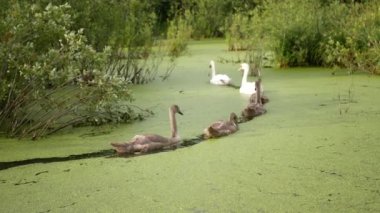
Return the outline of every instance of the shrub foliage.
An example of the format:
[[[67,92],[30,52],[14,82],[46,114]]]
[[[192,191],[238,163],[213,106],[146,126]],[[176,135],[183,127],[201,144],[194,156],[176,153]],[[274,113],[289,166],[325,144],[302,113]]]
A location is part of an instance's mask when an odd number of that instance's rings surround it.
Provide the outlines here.
[[[56,5],[51,4],[44,0],[38,1],[32,4],[27,1],[13,1],[0,11],[2,18],[0,22],[0,77],[1,81],[0,90],[0,131],[12,136],[37,138],[57,131],[69,126],[96,125],[107,123],[128,122],[146,117],[150,112],[132,106],[133,97],[127,86],[131,84],[147,83],[155,78],[159,65],[167,55],[161,41],[154,32],[156,25],[156,16],[147,1],[130,0],[125,2],[111,1],[77,1],[75,9],[67,3]],[[174,64],[174,59],[182,52],[180,47],[175,54],[169,57]],[[173,39],[181,39],[182,34],[176,34]],[[95,24],[93,26],[84,26],[83,23]],[[82,12],[76,12],[77,8],[83,8]],[[165,78],[171,73],[166,72]]]
[[[344,67],[352,71],[363,71],[371,73],[380,74],[379,60],[380,52],[379,46],[380,36],[379,26],[380,22],[380,1],[334,1],[312,0],[305,1],[299,0],[287,0],[283,1],[269,0],[247,13],[238,14],[234,15],[226,33],[229,49],[233,50],[240,49],[247,49],[251,51],[256,51],[262,47],[266,50],[271,50],[275,52],[278,65],[282,67],[287,66],[323,65]]]

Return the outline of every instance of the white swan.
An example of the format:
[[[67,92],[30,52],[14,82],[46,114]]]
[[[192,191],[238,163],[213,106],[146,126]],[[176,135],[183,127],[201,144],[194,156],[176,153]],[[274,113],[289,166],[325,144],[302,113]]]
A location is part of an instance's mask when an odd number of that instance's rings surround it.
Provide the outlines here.
[[[252,94],[256,93],[256,89],[255,82],[249,82],[247,81],[249,70],[249,65],[246,63],[242,63],[239,70],[243,70],[243,75],[240,89],[240,93],[247,94],[251,95]],[[261,83],[261,95],[263,91],[263,87]]]
[[[177,105],[172,105],[169,109],[169,117],[171,129],[171,137],[165,137],[155,134],[148,134],[136,135],[132,138],[130,142],[126,143],[110,143],[114,148],[118,154],[132,154],[136,152],[140,152],[143,153],[157,150],[165,148],[169,148],[177,145],[180,141],[180,136],[178,135],[175,114],[178,113],[182,115],[182,113]]]
[[[212,75],[211,78],[210,83],[216,85],[227,85],[231,82],[231,78],[228,76],[224,74],[216,74],[215,65],[215,63],[212,59],[210,62],[211,74]]]

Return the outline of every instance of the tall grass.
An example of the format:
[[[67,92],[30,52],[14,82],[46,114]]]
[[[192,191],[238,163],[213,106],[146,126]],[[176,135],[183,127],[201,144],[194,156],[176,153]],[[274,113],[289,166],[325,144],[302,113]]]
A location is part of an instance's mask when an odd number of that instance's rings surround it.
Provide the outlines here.
[[[244,43],[244,48],[254,52],[259,46],[275,52],[278,66],[282,67],[291,66],[337,66],[347,68],[352,71],[362,71],[380,74],[380,12],[380,1],[366,1],[362,3],[344,3],[336,1],[304,0],[286,0],[282,1],[268,0],[260,7],[255,8],[250,13],[235,15],[228,29],[227,38],[230,50],[239,49]]]

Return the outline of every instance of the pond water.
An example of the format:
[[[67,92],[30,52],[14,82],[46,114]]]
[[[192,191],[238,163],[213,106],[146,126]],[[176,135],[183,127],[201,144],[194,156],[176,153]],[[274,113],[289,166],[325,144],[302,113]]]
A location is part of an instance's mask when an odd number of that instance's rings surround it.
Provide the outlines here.
[[[39,141],[0,139],[0,162],[20,161],[39,158],[64,158],[70,155],[83,156],[71,161],[53,160],[49,163],[36,163],[0,170],[0,212],[200,212],[380,212],[380,172],[379,168],[380,134],[380,77],[360,74],[350,75],[341,70],[332,75],[332,70],[318,68],[264,69],[262,73],[265,93],[271,100],[266,106],[268,113],[249,122],[241,124],[239,132],[227,137],[204,141],[196,145],[176,150],[128,158],[96,156],[88,159],[83,153],[109,152],[110,142],[126,141],[138,133],[156,133],[169,136],[168,107],[172,104],[178,104],[185,115],[176,117],[181,138],[193,138],[214,121],[228,118],[230,112],[240,113],[248,101],[248,96],[242,95],[234,88],[213,86],[209,84],[209,59],[215,59],[217,72],[228,74],[236,85],[240,85],[241,75],[238,64],[222,64],[217,62],[220,57],[230,58],[243,53],[228,53],[225,46],[221,41],[193,42],[189,48],[189,53],[179,59],[176,69],[167,81],[156,81],[152,84],[132,87],[137,101],[132,104],[150,109],[156,113],[142,122],[114,127],[84,128],[69,130]]]

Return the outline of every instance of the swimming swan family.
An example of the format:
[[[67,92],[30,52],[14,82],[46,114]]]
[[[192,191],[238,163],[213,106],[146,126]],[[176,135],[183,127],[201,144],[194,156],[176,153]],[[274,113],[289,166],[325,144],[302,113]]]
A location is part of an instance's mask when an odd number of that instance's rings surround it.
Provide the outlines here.
[[[257,116],[264,114],[267,110],[262,106],[270,100],[267,97],[263,95],[263,88],[261,82],[261,78],[255,82],[248,82],[247,78],[249,70],[249,66],[246,62],[240,65],[240,69],[243,70],[242,84],[239,90],[242,93],[251,95],[247,107],[242,110],[240,119],[235,113],[231,112],[229,120],[223,121],[216,121],[203,130],[203,139],[216,138],[233,134],[239,130],[238,122],[245,122],[250,120]],[[171,130],[171,137],[166,137],[156,134],[139,134],[134,136],[129,142],[115,143],[110,143],[119,155],[126,154],[144,153],[171,148],[176,148],[181,141],[181,139],[178,133],[176,118],[176,113],[183,115],[178,105],[173,104],[169,109],[169,118]],[[210,67],[212,71],[212,77],[210,81],[211,84],[220,85],[226,85],[230,83],[231,79],[227,75],[215,74],[215,65],[214,61],[210,61]]]

